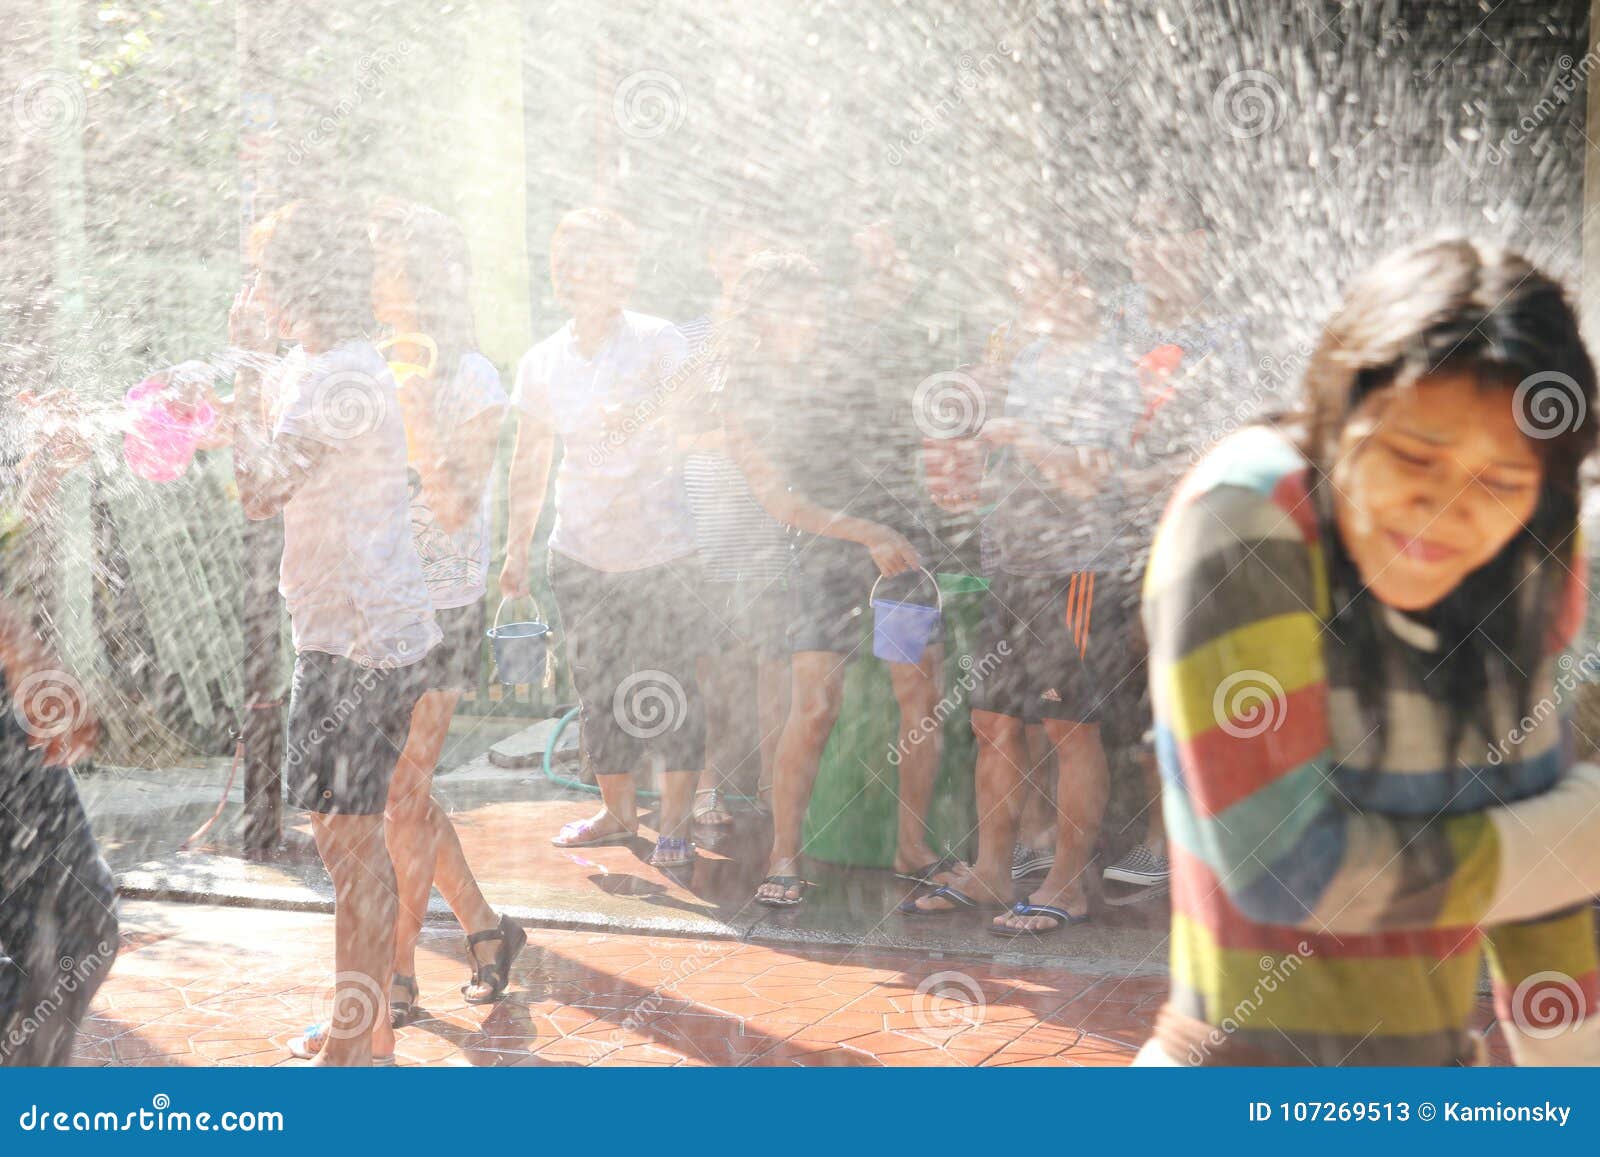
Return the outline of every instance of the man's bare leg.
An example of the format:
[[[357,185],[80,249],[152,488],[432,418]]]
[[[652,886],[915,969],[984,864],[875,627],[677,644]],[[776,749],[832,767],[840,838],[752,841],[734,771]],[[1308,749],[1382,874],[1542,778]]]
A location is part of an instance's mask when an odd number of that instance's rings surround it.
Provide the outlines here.
[[[1027,849],[1040,852],[1052,852],[1055,843],[1056,815],[1051,788],[1056,777],[1056,765],[1053,748],[1043,725],[1034,723],[1027,726],[1028,772],[1027,783],[1022,793],[1017,841]]]
[[[761,769],[757,790],[764,807],[771,811],[772,786],[778,751],[789,714],[791,693],[791,663],[788,655],[780,659],[760,659],[758,665],[758,687],[757,698]]]
[[[738,729],[735,720],[750,701],[748,680],[738,677],[753,665],[753,654],[746,648],[737,648],[720,654],[702,656],[697,665],[697,682],[704,706],[706,732],[704,765],[699,774],[696,795],[716,790],[725,790],[726,769],[721,765],[729,746],[728,734]],[[701,811],[693,817],[695,823],[711,826],[727,826],[734,818],[724,806]]]
[[[928,818],[942,755],[942,724],[937,719],[943,656],[943,646],[928,646],[918,664],[889,663],[890,676],[899,711],[898,820],[894,869],[903,872],[918,870],[941,858],[929,844]]]
[[[768,876],[798,876],[803,826],[821,759],[841,707],[844,672],[844,657],[834,652],[797,652],[792,658],[792,704],[776,754],[773,787],[774,840],[768,867]],[[802,889],[763,884],[757,891],[758,898],[798,899]]]
[[[319,851],[333,883],[335,902],[335,991],[327,1037],[313,1063],[330,1066],[362,1066],[372,1064],[375,1028],[381,1024],[387,1031],[389,966],[392,958],[396,905],[395,878],[384,838],[383,815],[328,816],[312,813],[312,825]]]
[[[1109,794],[1109,770],[1098,724],[1047,720],[1045,726],[1056,749],[1059,770],[1057,800],[1058,824],[1056,861],[1030,898],[1033,903],[1061,908],[1074,916],[1086,915],[1089,910],[1085,871],[1094,851]],[[1048,931],[1060,923],[1049,916],[1019,917],[1007,912],[995,922],[1016,930]]]
[[[1007,905],[1012,894],[1011,855],[1015,838],[1017,803],[1024,784],[1023,774],[1027,758],[1022,719],[982,710],[972,710],[971,721],[977,743],[976,786],[979,832],[978,855],[973,865],[956,870],[949,879],[949,885],[981,903]],[[919,911],[943,911],[956,906],[951,900],[925,895],[914,902]]]
[[[499,921],[475,883],[450,820],[431,796],[432,780],[459,696],[456,692],[424,693],[413,710],[409,734],[392,780],[386,810],[385,835],[396,879],[397,906],[392,974],[416,977],[415,950],[427,912],[428,898],[442,862],[444,869],[441,890],[468,934],[494,928]],[[381,1056],[393,1051],[393,1032],[387,1019],[374,1030],[374,1050]],[[491,961],[497,945],[483,942],[477,949]]]

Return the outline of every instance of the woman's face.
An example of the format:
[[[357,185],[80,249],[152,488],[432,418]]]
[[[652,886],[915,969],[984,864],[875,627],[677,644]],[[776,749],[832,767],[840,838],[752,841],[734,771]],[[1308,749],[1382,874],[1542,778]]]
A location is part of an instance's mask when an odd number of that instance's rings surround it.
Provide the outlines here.
[[[558,295],[572,313],[579,316],[604,316],[623,308],[631,294],[633,286],[632,270],[633,256],[601,240],[586,248],[578,248],[567,256]]]
[[[1332,477],[1337,529],[1365,584],[1380,601],[1401,611],[1420,611],[1439,603],[1470,574],[1493,559],[1531,519],[1540,496],[1544,473],[1540,458],[1514,418],[1512,389],[1482,386],[1471,372],[1450,372],[1423,377],[1412,387],[1379,390],[1363,402],[1342,430]]]

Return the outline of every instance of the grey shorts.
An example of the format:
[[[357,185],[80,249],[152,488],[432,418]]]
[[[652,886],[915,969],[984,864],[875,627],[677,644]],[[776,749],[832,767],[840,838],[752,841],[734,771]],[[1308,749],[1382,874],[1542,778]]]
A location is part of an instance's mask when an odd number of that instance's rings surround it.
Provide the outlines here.
[[[422,694],[427,657],[417,663],[399,668],[366,667],[351,660],[308,650],[296,657],[288,713],[284,768],[287,798],[292,805],[307,811],[333,815],[375,815],[384,812],[390,781],[408,737],[412,710]]]
[[[476,690],[481,669],[486,632],[486,615],[482,601],[462,607],[435,611],[435,619],[442,632],[442,640],[421,662],[424,691],[456,692],[469,695]]]
[[[700,593],[704,588],[696,562],[682,560],[629,572],[603,572],[551,551],[547,567],[560,618],[558,628],[580,704],[580,741],[585,762],[597,774],[627,774],[647,765],[666,771],[698,771],[704,760],[704,718],[696,677],[696,659],[708,650],[708,630]]]

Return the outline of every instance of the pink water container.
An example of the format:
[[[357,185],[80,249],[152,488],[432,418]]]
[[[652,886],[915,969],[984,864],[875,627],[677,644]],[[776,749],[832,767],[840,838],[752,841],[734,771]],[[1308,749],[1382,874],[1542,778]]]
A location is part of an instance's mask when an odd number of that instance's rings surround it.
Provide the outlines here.
[[[217,411],[205,400],[184,400],[169,391],[169,383],[162,374],[149,376],[132,388],[125,397],[128,424],[124,440],[124,456],[129,469],[140,478],[154,482],[169,482],[185,474],[199,442],[217,425]]]

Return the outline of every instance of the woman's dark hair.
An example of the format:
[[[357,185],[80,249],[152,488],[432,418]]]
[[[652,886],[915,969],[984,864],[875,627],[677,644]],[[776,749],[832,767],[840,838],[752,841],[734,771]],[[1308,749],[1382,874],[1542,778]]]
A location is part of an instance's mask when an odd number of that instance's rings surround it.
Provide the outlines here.
[[[1560,285],[1513,252],[1461,239],[1420,244],[1391,255],[1354,283],[1327,326],[1308,364],[1304,381],[1303,448],[1315,467],[1312,491],[1329,550],[1334,616],[1331,626],[1360,672],[1387,670],[1388,633],[1379,628],[1377,609],[1333,526],[1330,484],[1344,427],[1362,402],[1381,390],[1409,388],[1425,376],[1449,372],[1471,373],[1483,388],[1511,389],[1516,421],[1543,463],[1542,490],[1531,519],[1495,558],[1474,572],[1424,616],[1439,635],[1441,660],[1424,681],[1429,694],[1445,704],[1451,716],[1451,750],[1471,724],[1488,733],[1486,699],[1494,679],[1511,688],[1519,719],[1529,710],[1533,678],[1555,629],[1575,545],[1580,503],[1579,469],[1596,442],[1596,371],[1579,333],[1577,318]],[[1357,679],[1358,699],[1372,726],[1384,727],[1382,679]]]
[[[314,332],[329,344],[371,336],[376,327],[372,313],[372,251],[363,214],[344,204],[304,200],[288,203],[260,222],[251,233],[251,251],[259,266],[259,275],[278,310],[296,327]]]
[[[419,330],[433,340],[438,350],[437,377],[449,378],[463,355],[479,349],[471,306],[471,272],[469,248],[461,228],[445,214],[419,204],[386,198],[377,201],[370,216],[370,233],[373,246],[383,258],[398,257],[402,263],[407,284],[415,302]]]

